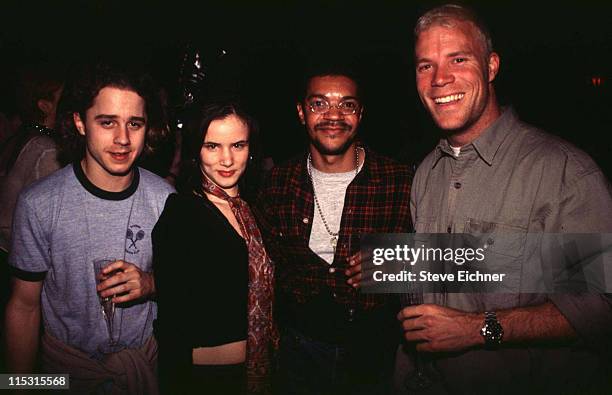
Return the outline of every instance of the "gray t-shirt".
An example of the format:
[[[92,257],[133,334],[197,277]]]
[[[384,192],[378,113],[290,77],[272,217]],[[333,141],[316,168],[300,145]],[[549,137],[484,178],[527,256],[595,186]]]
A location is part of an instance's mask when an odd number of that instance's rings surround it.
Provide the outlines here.
[[[337,234],[339,230],[343,211],[346,192],[348,186],[356,176],[355,170],[339,173],[324,173],[311,166],[311,174],[314,185],[313,187],[319,204],[329,228],[332,232]],[[315,205],[315,209],[309,242],[310,249],[324,260],[331,265],[334,258],[334,249],[331,242],[332,237],[326,229],[318,209]]]
[[[121,259],[134,264],[144,271],[151,271],[152,259],[151,232],[163,209],[166,198],[174,190],[163,179],[143,169],[137,169],[133,182],[125,191],[114,193],[104,191],[91,184],[78,164],[68,166],[33,184],[20,195],[14,217],[12,246],[9,261],[18,277],[35,281],[44,278],[41,299],[44,327],[49,334],[91,356],[97,356],[110,339],[95,286],[93,260],[105,257]],[[155,302],[147,301],[117,308],[115,314],[115,334],[120,344],[130,348],[139,348],[152,333],[152,323],[157,314]]]

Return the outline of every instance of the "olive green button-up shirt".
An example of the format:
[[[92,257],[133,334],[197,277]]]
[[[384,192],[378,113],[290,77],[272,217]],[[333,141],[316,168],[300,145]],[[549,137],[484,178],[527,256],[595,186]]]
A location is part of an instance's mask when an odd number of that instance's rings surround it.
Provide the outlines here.
[[[612,232],[612,202],[610,185],[601,171],[590,157],[565,141],[537,130],[521,122],[512,109],[508,109],[481,136],[471,143],[462,147],[459,157],[455,157],[446,139],[441,140],[435,150],[429,154],[417,170],[412,189],[411,210],[417,233],[466,233],[476,228],[489,228],[512,232],[584,233],[603,232]]]
[[[491,235],[495,251],[524,266],[528,233],[612,233],[612,190],[603,173],[589,156],[567,142],[521,122],[512,109],[506,109],[500,117],[472,143],[462,147],[459,155],[455,156],[446,139],[442,140],[420,165],[414,178],[411,195],[411,211],[417,233],[463,233]],[[540,388],[545,392],[580,384],[585,380],[599,380],[600,359],[591,351],[596,348],[609,347],[612,329],[612,312],[610,300],[604,295],[592,294],[575,295],[563,294],[463,294],[427,294],[424,301],[472,312],[492,311],[553,302],[575,329],[581,339],[576,344],[553,347],[524,346],[503,348],[497,351],[473,350],[437,359],[436,365],[444,377],[445,389],[439,393],[479,393],[505,389],[509,391]],[[581,369],[572,369],[579,359]],[[518,270],[532,270],[519,265]]]

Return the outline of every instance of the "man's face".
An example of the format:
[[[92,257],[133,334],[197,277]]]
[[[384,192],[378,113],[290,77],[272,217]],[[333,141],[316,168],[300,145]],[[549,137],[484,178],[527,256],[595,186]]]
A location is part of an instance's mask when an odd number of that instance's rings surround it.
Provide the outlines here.
[[[134,91],[112,87],[105,87],[99,91],[92,105],[86,112],[85,120],[82,120],[78,113],[74,113],[75,124],[79,132],[86,137],[85,168],[91,181],[104,180],[117,176],[121,177],[129,174],[135,161],[143,150],[146,130],[145,100]]]
[[[439,127],[445,131],[471,132],[479,132],[488,126],[488,114],[495,105],[491,96],[492,84],[499,67],[499,59],[496,53],[491,54],[487,60],[477,35],[477,30],[470,23],[458,21],[454,27],[434,26],[420,33],[415,46],[416,70],[416,85],[421,100]]]
[[[357,96],[357,85],[353,80],[345,76],[336,75],[312,77],[309,82],[304,102],[297,104],[298,115],[301,121],[306,127],[312,146],[323,155],[340,155],[347,151],[354,140],[358,126],[362,116],[363,109],[359,104]],[[319,114],[312,111],[312,107],[319,107],[326,102],[331,106],[328,111]],[[354,114],[343,114],[338,105],[348,108],[356,105]]]

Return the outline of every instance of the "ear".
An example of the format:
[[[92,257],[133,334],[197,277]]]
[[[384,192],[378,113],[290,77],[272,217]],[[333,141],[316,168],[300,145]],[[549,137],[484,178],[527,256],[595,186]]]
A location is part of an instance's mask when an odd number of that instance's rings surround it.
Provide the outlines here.
[[[498,54],[494,52],[493,52],[489,55],[488,66],[488,77],[489,83],[494,81],[493,80],[495,79],[500,67],[500,58]]]
[[[296,106],[298,114],[301,124],[305,125],[305,119],[304,114],[303,107],[301,102],[298,102]]]
[[[48,116],[49,114],[53,109],[53,104],[51,101],[44,99],[39,99],[37,102],[37,107],[46,115],[44,116]]]
[[[76,127],[79,133],[80,134],[84,136],[85,134],[85,125],[81,118],[80,114],[78,112],[74,112],[73,115],[73,120]]]

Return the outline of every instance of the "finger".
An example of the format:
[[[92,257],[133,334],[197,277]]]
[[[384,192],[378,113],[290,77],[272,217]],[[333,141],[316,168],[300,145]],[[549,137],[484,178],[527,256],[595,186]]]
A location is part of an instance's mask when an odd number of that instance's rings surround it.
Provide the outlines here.
[[[413,318],[422,315],[418,313],[417,312],[417,308],[420,306],[407,306],[400,310],[400,311],[397,316],[397,319],[401,321],[411,318]]]
[[[113,297],[112,301],[117,304],[128,302],[136,299],[140,298],[141,294],[137,291],[135,290],[128,293],[119,296]]]
[[[99,293],[101,297],[114,297],[114,296],[130,292],[133,288],[130,284],[131,283],[123,283],[110,288],[108,288],[100,292]]]
[[[362,266],[361,268],[361,264],[357,264],[359,265],[352,266],[345,270],[345,274],[349,277],[351,277],[361,272]]]
[[[114,262],[109,264],[102,269],[102,273],[104,274],[108,274],[114,271],[119,270],[123,270],[126,262],[122,260],[118,260]]]
[[[142,277],[139,272],[135,274],[136,278],[123,284],[128,292],[119,292],[114,296],[113,300],[114,302],[116,298],[116,303],[122,303],[124,302],[142,298],[151,294],[152,290],[152,279],[150,278],[151,274],[146,274]],[[151,281],[148,284],[147,281]]]
[[[347,280],[347,283],[355,288],[357,288],[360,286],[362,277],[361,273],[358,273]]]
[[[354,266],[360,264],[361,260],[361,256],[360,252],[358,252],[352,255],[348,258],[348,262],[350,266]]]
[[[138,266],[134,265],[133,263],[122,261],[123,263],[123,271],[128,272],[138,271],[140,270]]]
[[[125,272],[129,272],[137,270],[139,270],[139,268],[135,265],[132,263],[124,261],[117,261],[121,263],[121,266],[117,269]]]
[[[422,317],[424,316],[417,316],[419,317],[406,319],[402,322],[402,328],[406,331],[414,331],[427,329],[429,327],[427,324],[427,320]]]
[[[414,317],[425,315],[436,315],[439,306],[430,304],[417,304],[419,305],[414,305],[404,308],[405,318],[409,318]]]
[[[126,284],[130,282],[140,283],[140,279],[141,277],[139,271],[124,271],[116,274],[110,277],[101,283],[96,287],[98,292],[102,293],[117,286],[121,284]],[[107,292],[107,296],[113,295]],[[130,290],[135,287],[130,286]]]

